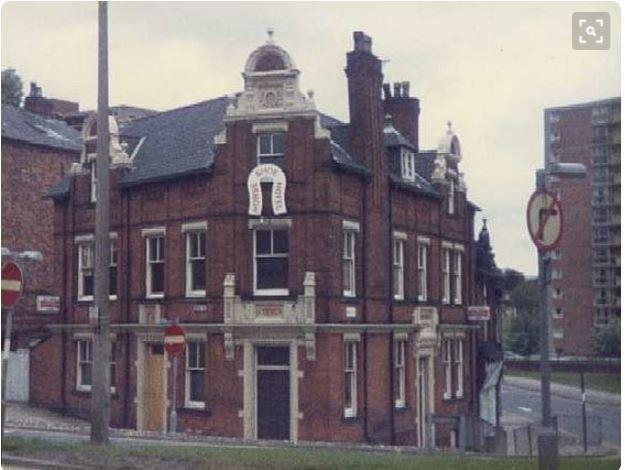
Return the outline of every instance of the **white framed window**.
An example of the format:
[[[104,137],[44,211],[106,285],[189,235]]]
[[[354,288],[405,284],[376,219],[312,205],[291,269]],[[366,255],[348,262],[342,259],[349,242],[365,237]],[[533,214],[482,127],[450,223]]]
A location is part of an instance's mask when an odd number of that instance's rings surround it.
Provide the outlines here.
[[[76,386],[77,391],[90,391],[92,386],[93,355],[93,344],[91,340],[79,340],[77,343],[77,363]]]
[[[288,281],[289,241],[288,229],[284,228],[258,228],[254,230],[254,291],[256,295],[289,295]]]
[[[393,275],[394,297],[395,300],[404,300],[404,248],[405,242],[404,238],[400,238],[399,236],[395,236],[393,240]]]
[[[563,339],[564,337],[564,332],[562,327],[555,327],[554,326],[552,336],[553,334],[553,338],[558,339]]]
[[[160,298],[164,297],[165,269],[165,237],[163,233],[150,235],[146,237],[146,296],[150,298]]]
[[[90,339],[81,339],[76,342],[77,351],[76,390],[81,391],[91,391],[93,382],[92,371],[93,373],[93,341]],[[110,387],[111,393],[115,393],[116,375],[116,343],[112,341],[111,348],[110,377]]]
[[[406,340],[403,339],[394,341],[394,377],[395,381],[394,388],[395,399],[394,402],[396,408],[404,408],[406,405],[406,377],[405,358]]]
[[[92,241],[83,241],[78,243],[78,301],[92,301],[94,297],[94,246]]]
[[[192,408],[205,408],[205,362],[206,358],[205,349],[205,342],[201,341],[189,341],[186,350],[185,396],[185,407]]]
[[[186,297],[203,297],[206,293],[206,231],[188,231],[186,235]]]
[[[448,202],[448,213],[452,216],[455,212],[455,186],[454,181],[450,181],[449,185]]]
[[[357,417],[357,341],[346,341],[344,344],[344,370],[345,396],[344,417]]]
[[[93,204],[97,201],[97,164],[96,160],[93,160],[90,165],[90,199]]]
[[[445,387],[444,398],[449,400],[452,396],[452,363],[451,365],[452,347],[451,340],[445,339],[443,342],[443,360],[445,379]]]
[[[451,297],[451,266],[452,250],[449,248],[443,248],[442,265],[443,278],[442,301],[445,304],[449,304]]]
[[[356,297],[356,243],[357,231],[353,229],[344,229],[343,234],[342,276],[343,280],[343,295],[346,297]]]
[[[464,384],[464,371],[463,348],[463,340],[460,338],[456,338],[454,342],[455,344],[455,351],[456,379],[457,379],[456,386],[456,398],[463,398]]]
[[[402,176],[405,180],[414,181],[415,177],[415,154],[406,148],[402,148],[401,153],[401,166]]]
[[[458,305],[462,304],[462,264],[463,256],[460,251],[456,250],[453,257],[453,267],[452,271],[453,283],[453,298],[454,304]]]
[[[428,279],[428,244],[424,243],[418,243],[418,258],[417,262],[418,270],[418,301],[426,301],[428,297],[427,291]]]
[[[117,295],[117,273],[118,257],[117,242],[115,239],[111,239],[109,246],[109,267],[108,271],[109,277],[109,295],[110,299],[116,299]]]
[[[273,133],[262,133],[257,135],[257,148],[258,164],[273,163],[281,166],[284,160],[286,145],[286,132],[275,132]]]

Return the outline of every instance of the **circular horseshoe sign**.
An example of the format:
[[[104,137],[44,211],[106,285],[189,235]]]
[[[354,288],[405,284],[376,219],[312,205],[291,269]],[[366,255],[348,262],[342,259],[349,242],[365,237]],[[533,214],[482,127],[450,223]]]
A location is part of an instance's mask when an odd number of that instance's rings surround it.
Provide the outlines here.
[[[562,234],[563,222],[561,205],[556,195],[546,191],[536,191],[530,198],[527,208],[527,224],[529,232],[533,242],[540,251],[546,251],[553,250],[558,244]]]

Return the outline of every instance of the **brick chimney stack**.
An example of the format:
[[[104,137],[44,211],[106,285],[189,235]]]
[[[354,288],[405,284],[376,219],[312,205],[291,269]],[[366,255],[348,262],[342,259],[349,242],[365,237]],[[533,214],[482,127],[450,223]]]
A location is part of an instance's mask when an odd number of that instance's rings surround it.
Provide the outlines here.
[[[51,98],[47,98],[43,96],[42,89],[36,82],[30,82],[30,94],[24,99],[24,109],[33,113],[42,115],[47,117],[60,118],[70,114],[79,113],[79,107],[78,103],[69,101]]]
[[[405,81],[403,82],[397,82],[393,84],[393,96],[390,92],[391,88],[390,84],[384,84],[385,93],[383,106],[384,108],[384,113],[392,116],[393,124],[398,131],[419,150],[419,121],[420,107],[419,100],[410,96],[410,83]]]
[[[383,175],[387,161],[384,157],[383,131],[384,115],[381,96],[383,77],[381,60],[372,53],[372,39],[360,30],[353,33],[354,49],[347,53],[347,66],[345,70],[347,76],[350,119],[350,153],[368,167],[375,174]]]

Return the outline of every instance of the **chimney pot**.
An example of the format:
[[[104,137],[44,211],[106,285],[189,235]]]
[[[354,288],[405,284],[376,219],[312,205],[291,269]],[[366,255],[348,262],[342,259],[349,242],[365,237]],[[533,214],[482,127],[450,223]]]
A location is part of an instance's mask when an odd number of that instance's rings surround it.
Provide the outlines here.
[[[402,96],[405,97],[409,97],[410,95],[409,91],[410,87],[410,83],[406,81],[404,82],[402,82]]]
[[[353,33],[354,45],[354,51],[362,51],[370,53],[372,52],[372,41],[370,37],[361,31],[357,31]]]
[[[386,100],[390,98],[391,98],[391,90],[389,82],[382,85],[384,86],[383,87],[384,99]]]
[[[393,82],[394,96],[396,98],[401,96],[401,85],[399,82],[395,82],[394,84]]]

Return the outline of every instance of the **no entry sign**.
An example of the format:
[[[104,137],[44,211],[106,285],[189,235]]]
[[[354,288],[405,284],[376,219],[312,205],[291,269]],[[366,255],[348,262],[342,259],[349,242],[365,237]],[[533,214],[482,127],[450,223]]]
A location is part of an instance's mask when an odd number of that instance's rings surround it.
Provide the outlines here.
[[[185,333],[183,328],[176,324],[174,324],[167,327],[165,331],[165,336],[164,340],[165,344],[165,348],[168,354],[173,357],[180,355],[184,351],[185,343]]]
[[[527,224],[529,232],[533,242],[540,251],[548,251],[554,249],[560,241],[563,226],[562,211],[560,203],[555,195],[546,191],[536,191],[530,198],[527,208]]]
[[[2,307],[7,308],[13,307],[19,299],[21,295],[23,286],[23,276],[21,268],[15,263],[11,261],[6,263],[2,266],[1,277],[1,301]]]

